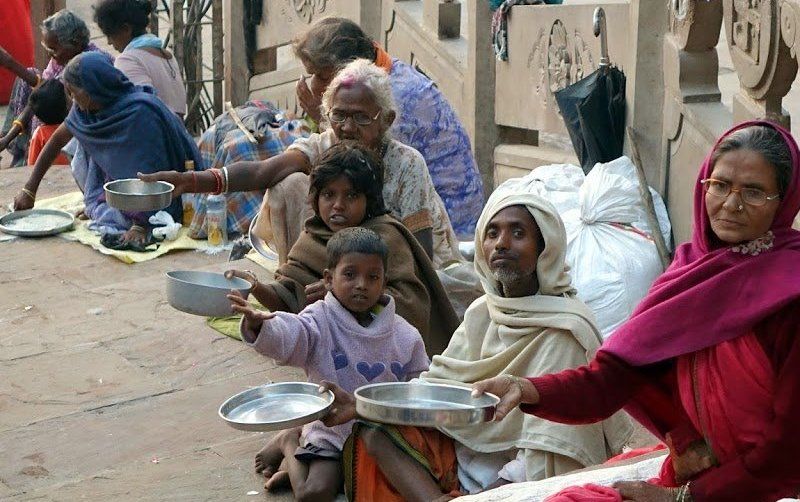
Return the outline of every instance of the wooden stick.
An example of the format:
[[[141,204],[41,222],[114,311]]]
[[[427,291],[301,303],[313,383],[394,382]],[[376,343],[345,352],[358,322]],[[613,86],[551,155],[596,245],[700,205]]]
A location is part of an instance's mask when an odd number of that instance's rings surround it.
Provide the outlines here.
[[[662,233],[655,210],[652,195],[650,192],[634,135],[634,131],[629,125],[626,129],[627,136],[630,144],[633,161],[639,185],[640,195],[646,210],[648,223],[651,227],[651,231],[664,271],[668,267],[671,262],[671,257]]]
[[[233,103],[229,101],[225,103],[226,109],[237,126],[245,135],[248,141],[253,144],[258,144],[258,142],[251,132],[245,127],[232,104]]]

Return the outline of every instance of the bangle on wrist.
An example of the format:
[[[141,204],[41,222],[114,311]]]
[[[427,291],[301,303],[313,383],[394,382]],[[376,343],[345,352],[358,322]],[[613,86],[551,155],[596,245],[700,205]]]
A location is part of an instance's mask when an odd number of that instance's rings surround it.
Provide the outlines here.
[[[510,379],[511,383],[517,387],[520,393],[521,400],[524,396],[524,389],[521,382],[519,377],[513,375],[507,374],[505,374],[506,377]]]
[[[678,488],[674,495],[676,502],[692,502],[692,498],[690,488],[691,481],[690,481],[683,485]]]
[[[228,193],[229,189],[229,175],[228,171],[227,166],[223,166],[222,170],[224,177],[223,193]]]
[[[135,224],[131,226],[129,230],[132,231],[136,231],[144,234],[146,231],[144,227],[140,225],[136,224]]]
[[[222,175],[218,169],[214,168],[209,170],[214,177],[215,181],[215,188],[212,194],[214,195],[218,195],[222,193],[222,183],[223,185]]]
[[[26,195],[33,200],[35,200],[36,196],[35,192],[32,191],[26,188],[22,188],[22,190],[21,191]]]
[[[245,270],[244,273],[248,275],[251,283],[252,283],[250,290],[251,291],[255,290],[258,287],[259,283],[258,279],[256,275],[256,274],[249,270]]]
[[[12,126],[15,125],[19,126],[22,132],[24,132],[25,131],[25,127],[21,120],[17,119],[14,119],[12,122]]]

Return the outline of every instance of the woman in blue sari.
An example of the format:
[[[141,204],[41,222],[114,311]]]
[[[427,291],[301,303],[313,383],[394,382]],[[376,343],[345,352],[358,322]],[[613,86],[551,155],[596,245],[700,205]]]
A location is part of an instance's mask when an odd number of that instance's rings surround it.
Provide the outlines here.
[[[64,70],[64,85],[75,103],[62,126],[76,138],[89,158],[89,167],[83,188],[86,208],[85,213],[102,233],[123,233],[122,244],[142,245],[149,237],[148,218],[153,213],[137,213],[121,212],[106,205],[103,184],[116,179],[135,178],[138,173],[151,173],[163,170],[184,170],[185,160],[192,160],[200,167],[201,159],[198,149],[178,117],[159,100],[150,87],[135,86],[106,58],[93,53],[84,53],[74,58]],[[44,149],[24,190],[15,200],[15,208],[32,205],[40,178],[52,161],[53,140],[58,134],[57,130]],[[180,199],[176,198],[167,210],[176,221],[180,221],[181,213]]]

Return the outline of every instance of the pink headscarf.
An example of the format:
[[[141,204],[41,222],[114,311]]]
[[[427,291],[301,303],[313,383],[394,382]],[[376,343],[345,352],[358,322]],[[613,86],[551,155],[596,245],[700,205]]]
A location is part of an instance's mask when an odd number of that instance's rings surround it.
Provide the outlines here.
[[[669,359],[721,343],[749,332],[761,321],[777,313],[800,297],[800,232],[791,229],[793,219],[800,209],[800,149],[789,132],[776,124],[764,121],[752,121],[737,125],[721,136],[701,167],[694,193],[694,231],[691,241],[678,247],[673,263],[656,281],[626,323],[615,332],[601,348],[634,366],[641,366]],[[779,131],[790,151],[793,169],[792,178],[782,199],[771,228],[774,234],[774,247],[756,256],[737,253],[714,237],[705,207],[704,192],[699,180],[709,177],[712,171],[712,155],[721,140],[735,131],[754,125],[769,126]]]

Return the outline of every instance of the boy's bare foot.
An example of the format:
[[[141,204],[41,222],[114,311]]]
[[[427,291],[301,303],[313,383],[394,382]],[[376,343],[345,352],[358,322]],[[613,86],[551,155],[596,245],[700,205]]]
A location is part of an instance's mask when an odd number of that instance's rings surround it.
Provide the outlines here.
[[[298,441],[302,430],[299,426],[296,428],[287,430],[279,433],[272,437],[267,443],[255,456],[255,467],[256,473],[263,474],[265,478],[269,478],[278,473],[280,464],[284,457],[283,449],[286,439]]]
[[[276,491],[284,488],[288,488],[291,486],[286,459],[284,458],[279,467],[276,473],[266,479],[264,487],[266,491]]]

